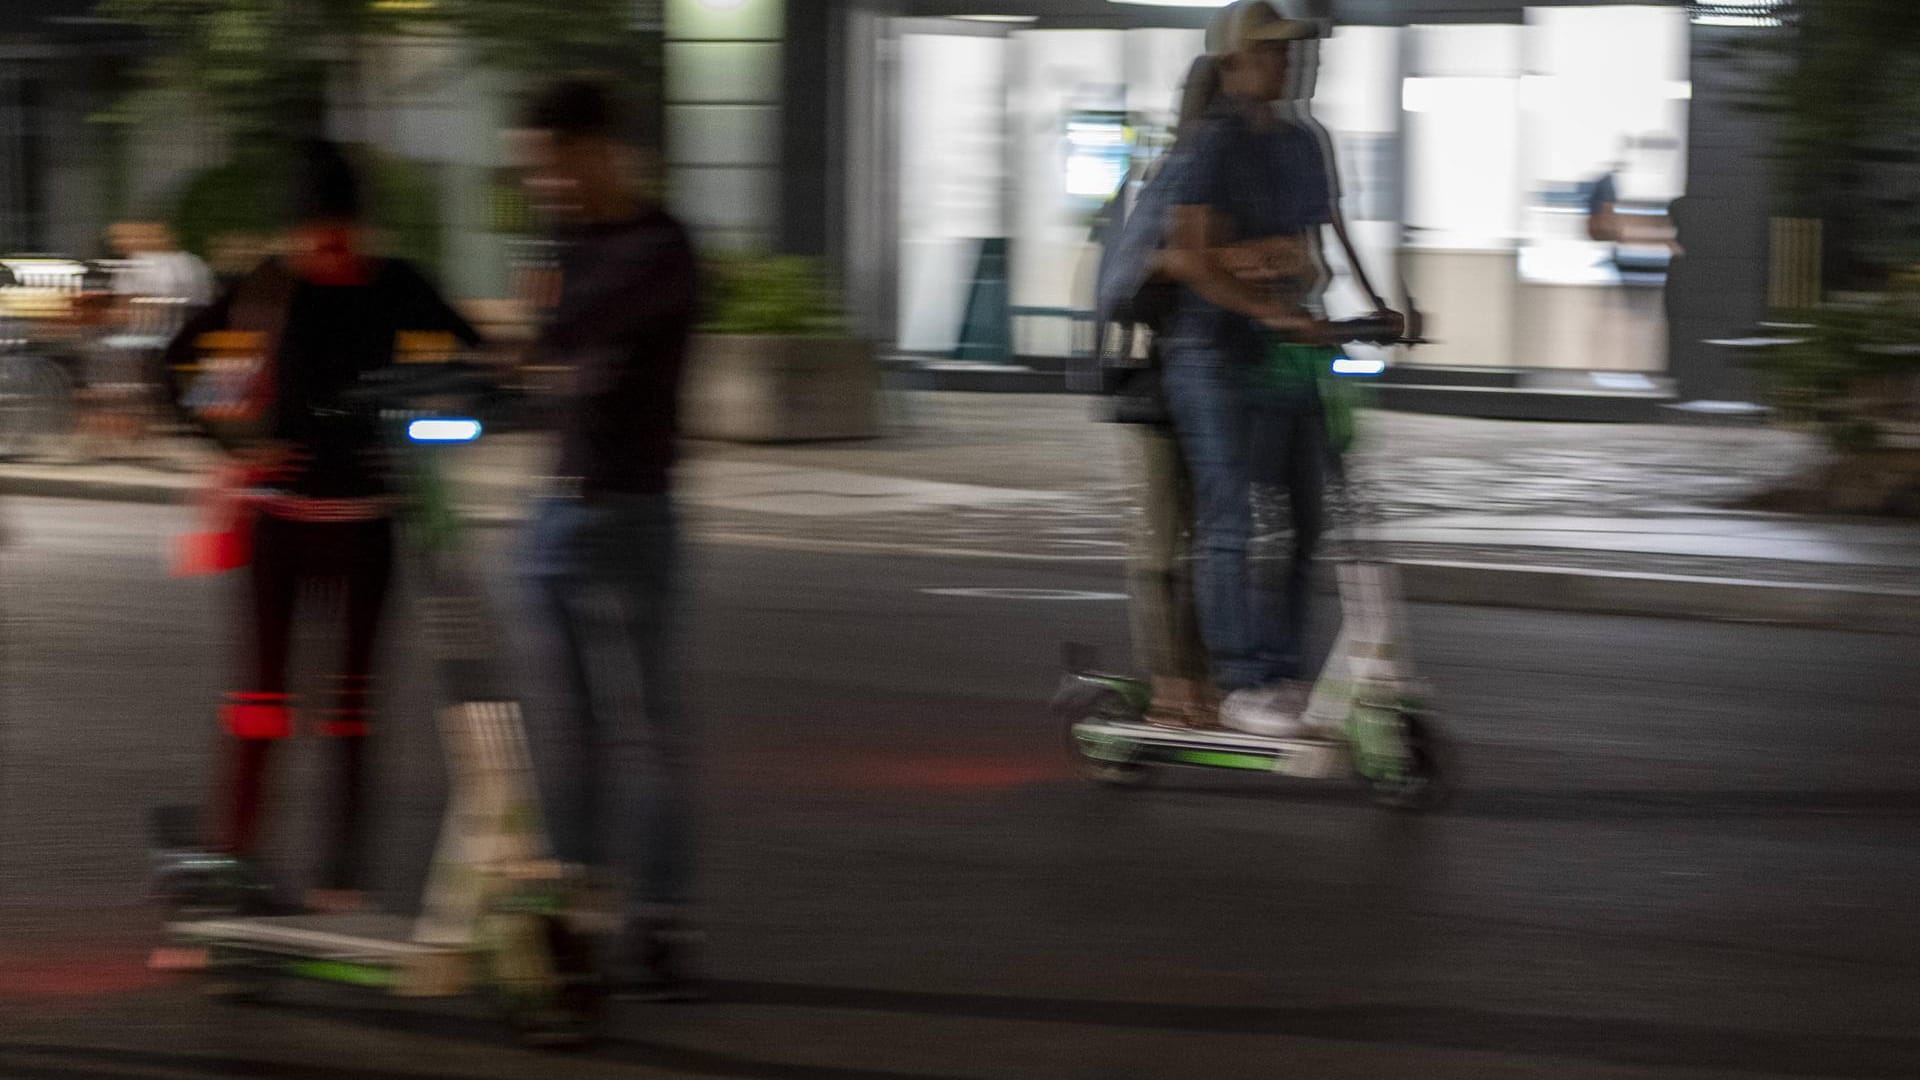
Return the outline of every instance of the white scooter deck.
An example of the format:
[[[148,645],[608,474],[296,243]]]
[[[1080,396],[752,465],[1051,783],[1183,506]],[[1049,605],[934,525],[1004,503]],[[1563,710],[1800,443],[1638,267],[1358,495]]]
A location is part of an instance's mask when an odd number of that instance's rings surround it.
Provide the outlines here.
[[[1107,757],[1094,748],[1104,746],[1112,749],[1112,758],[1143,763],[1243,769],[1276,773],[1305,778],[1331,778],[1349,770],[1349,757],[1345,741],[1320,738],[1272,738],[1224,729],[1172,728],[1134,721],[1086,721],[1074,725],[1074,734],[1088,749],[1089,757]]]
[[[363,913],[221,918],[172,923],[169,936],[216,951],[267,958],[293,974],[390,989],[395,995],[430,996],[460,993],[471,985],[476,932],[490,897],[516,882],[557,877],[559,866],[547,859],[518,708],[512,701],[464,702],[441,710],[440,723],[450,774],[450,796],[421,914],[415,917]]]
[[[413,942],[414,920],[401,916],[356,913],[200,920],[170,924],[168,931],[176,940],[273,961],[289,973],[328,981],[383,988],[402,996],[437,996],[461,993],[471,984],[470,957],[464,949]]]

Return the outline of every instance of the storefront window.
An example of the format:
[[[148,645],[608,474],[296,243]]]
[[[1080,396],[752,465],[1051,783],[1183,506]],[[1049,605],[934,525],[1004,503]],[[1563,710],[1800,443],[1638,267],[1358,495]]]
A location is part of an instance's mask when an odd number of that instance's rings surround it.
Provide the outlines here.
[[[1383,292],[1405,275],[1440,341],[1411,358],[1423,364],[1654,372],[1666,365],[1660,285],[1674,248],[1666,210],[1682,193],[1687,172],[1690,40],[1686,9],[1673,6],[1609,5],[1527,8],[1524,23],[1344,27],[1305,50],[1317,74],[1311,114],[1325,127],[1338,160],[1344,208],[1360,253]],[[901,343],[910,350],[962,353],[982,295],[992,300],[998,355],[1066,356],[1084,350],[1098,250],[1091,241],[1096,217],[1127,174],[1167,147],[1180,83],[1203,42],[1198,29],[1011,30],[995,36],[915,34],[903,39],[901,110]],[[1367,302],[1341,272],[1326,298],[1330,314],[1351,314]],[[1342,253],[1329,243],[1328,258],[1341,271]]]
[[[1687,14],[1679,8],[1629,7],[1528,10],[1527,73],[1519,83],[1526,186],[1519,269],[1522,281],[1563,284],[1657,284],[1670,256],[1667,208],[1683,191],[1686,172],[1686,121],[1690,87]]]
[[[956,347],[971,288],[986,243],[1005,237],[1006,39],[998,36],[910,34],[900,38],[899,187],[901,294],[899,344],[910,351],[948,352]]]

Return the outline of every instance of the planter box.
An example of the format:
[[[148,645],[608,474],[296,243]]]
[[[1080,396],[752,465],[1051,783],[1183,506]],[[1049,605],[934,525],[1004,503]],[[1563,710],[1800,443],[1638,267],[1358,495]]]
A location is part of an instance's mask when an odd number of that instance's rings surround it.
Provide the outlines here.
[[[871,342],[856,339],[808,337],[697,335],[694,340],[684,381],[681,415],[683,433],[690,437],[742,442],[776,442],[868,438],[877,435],[879,372]]]

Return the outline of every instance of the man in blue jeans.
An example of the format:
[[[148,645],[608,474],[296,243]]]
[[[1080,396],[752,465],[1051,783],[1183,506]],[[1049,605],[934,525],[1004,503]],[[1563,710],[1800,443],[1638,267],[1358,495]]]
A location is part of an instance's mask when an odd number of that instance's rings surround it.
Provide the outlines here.
[[[670,656],[678,583],[679,540],[669,481],[674,458],[679,384],[696,308],[696,259],[681,224],[637,195],[628,182],[632,163],[610,95],[592,82],[563,82],[534,101],[522,139],[529,192],[558,223],[560,290],[535,346],[544,361],[571,367],[552,491],[542,499],[530,531],[526,571],[563,647],[568,713],[536,738],[556,855],[567,861],[614,868],[628,880],[625,932],[613,965],[622,990],[642,996],[679,997],[691,990],[687,972],[688,747]],[[618,689],[595,674],[638,667],[640,717],[617,709]]]
[[[1209,31],[1209,47],[1221,64],[1224,97],[1181,147],[1180,189],[1172,195],[1164,269],[1185,287],[1167,345],[1166,392],[1176,431],[1195,483],[1197,546],[1196,601],[1214,675],[1224,696],[1219,720],[1230,728],[1271,736],[1299,735],[1309,685],[1300,678],[1312,557],[1322,526],[1322,498],[1329,450],[1315,367],[1329,360],[1318,301],[1326,276],[1320,249],[1320,228],[1336,221],[1330,164],[1315,127],[1283,118],[1274,105],[1294,95],[1292,49],[1321,31],[1315,22],[1284,18],[1265,0],[1241,0],[1220,12]],[[1250,573],[1254,484],[1281,488],[1287,496],[1293,541],[1281,599]]]

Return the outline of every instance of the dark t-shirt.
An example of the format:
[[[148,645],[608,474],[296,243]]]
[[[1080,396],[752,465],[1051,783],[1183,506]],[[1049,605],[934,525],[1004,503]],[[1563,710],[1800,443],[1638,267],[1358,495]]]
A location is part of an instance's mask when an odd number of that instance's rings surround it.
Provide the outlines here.
[[[1245,241],[1302,234],[1332,221],[1334,183],[1318,136],[1308,128],[1282,120],[1261,128],[1248,121],[1249,111],[1263,106],[1226,100],[1211,110],[1197,130],[1181,142],[1175,153],[1183,157],[1170,202],[1175,206],[1208,206],[1228,222],[1231,241]],[[1208,338],[1224,344],[1247,344],[1261,338],[1254,320],[1223,310],[1185,289],[1174,330],[1177,336]]]
[[[267,262],[237,283],[181,330],[170,347],[167,367],[171,373],[190,363],[200,335],[261,318],[235,310],[245,297],[283,296],[286,307],[274,372],[272,401],[265,417],[265,437],[287,443],[301,453],[305,466],[284,485],[295,494],[318,498],[352,498],[383,494],[388,489],[378,420],[363,408],[347,408],[340,397],[365,374],[393,364],[402,334],[447,334],[468,348],[479,345],[479,335],[411,264],[395,259],[379,260],[365,285],[321,285],[295,279],[277,262]],[[264,285],[271,277],[285,286]]]
[[[545,359],[573,368],[573,384],[561,423],[557,475],[577,481],[584,494],[665,493],[674,456],[680,382],[689,340],[696,320],[697,265],[693,247],[682,225],[663,211],[652,210],[628,221],[571,229],[561,234],[561,296],[543,329],[539,348]]]

